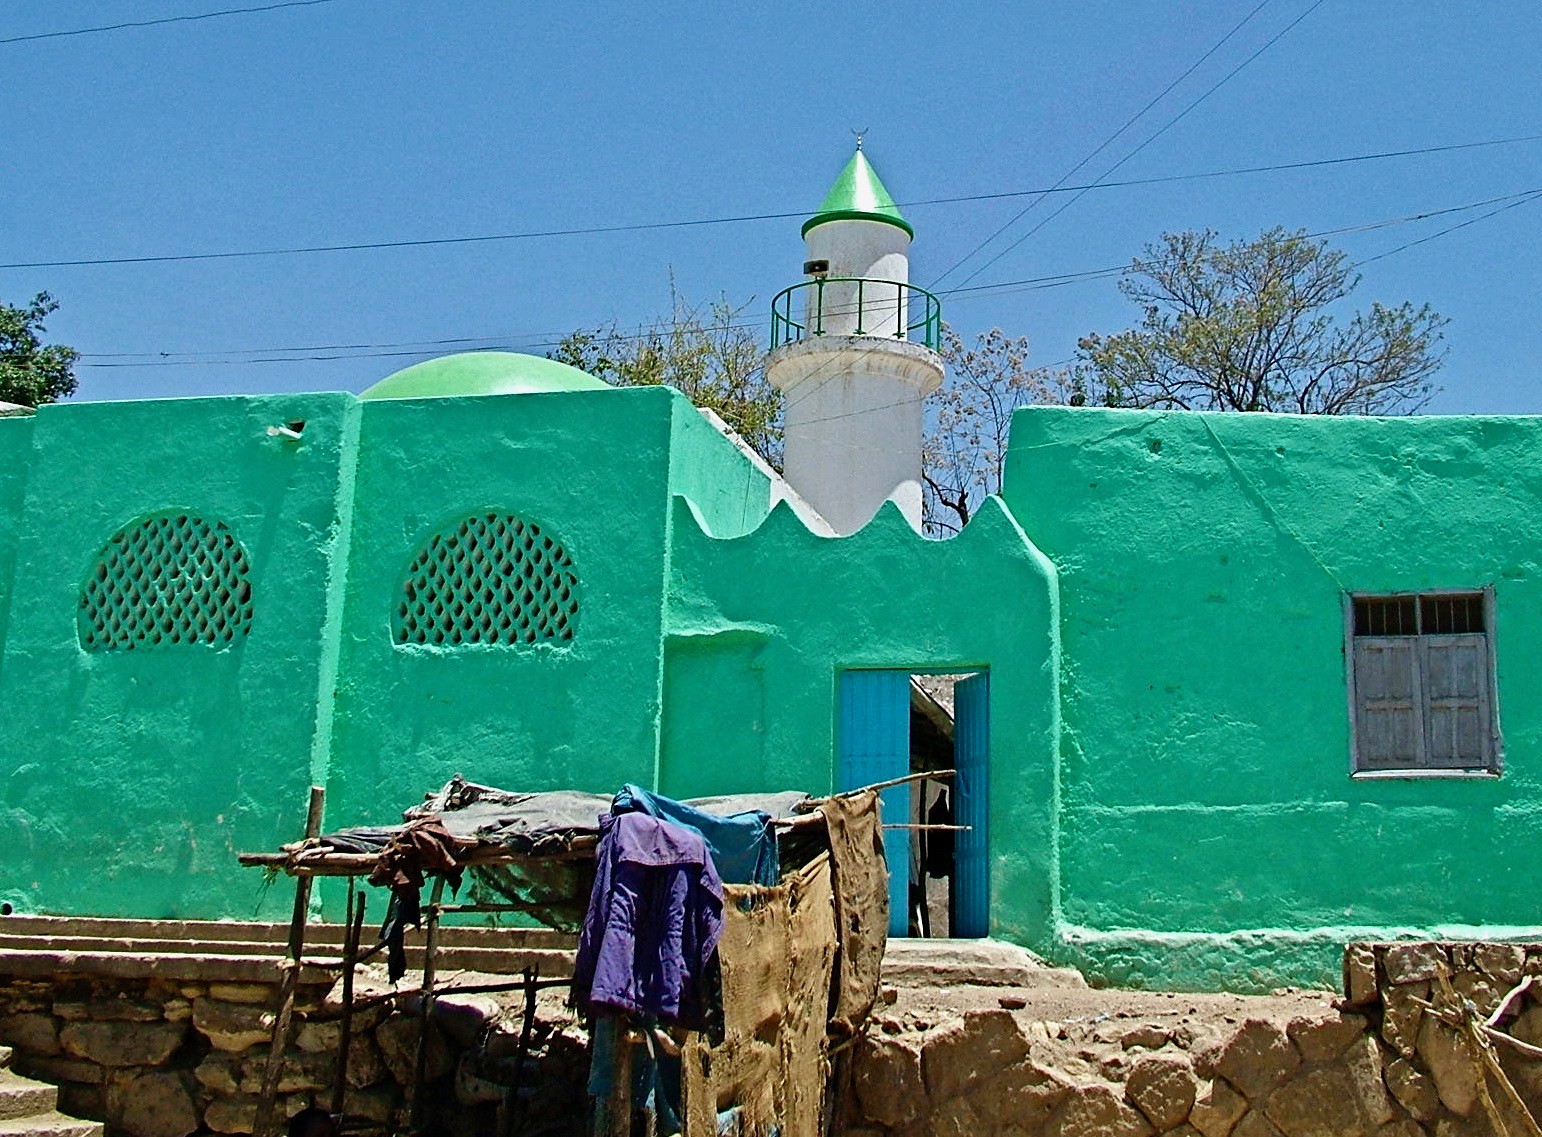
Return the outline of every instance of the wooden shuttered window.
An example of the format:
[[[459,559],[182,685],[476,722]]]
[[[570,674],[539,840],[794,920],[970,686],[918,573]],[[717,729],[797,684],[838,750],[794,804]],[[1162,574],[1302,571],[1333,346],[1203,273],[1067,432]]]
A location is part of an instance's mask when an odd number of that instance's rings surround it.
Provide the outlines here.
[[[1485,592],[1353,598],[1351,635],[1354,730],[1354,767],[1357,772],[1400,771],[1490,771],[1496,768],[1498,755],[1489,631],[1490,606]]]
[[[1357,637],[1354,644],[1354,674],[1356,702],[1356,768],[1373,770],[1422,767],[1425,752],[1422,727],[1420,671],[1416,640]]]

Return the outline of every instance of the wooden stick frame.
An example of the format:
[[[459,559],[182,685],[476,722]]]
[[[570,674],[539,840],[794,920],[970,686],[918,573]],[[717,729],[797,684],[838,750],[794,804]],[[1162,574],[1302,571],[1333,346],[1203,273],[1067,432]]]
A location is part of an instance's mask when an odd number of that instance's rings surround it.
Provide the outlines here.
[[[296,879],[296,894],[271,1045],[258,1105],[254,1137],[274,1137],[273,1117],[301,965],[342,969],[343,997],[337,1079],[331,1091],[331,1112],[341,1122],[346,1096],[347,1058],[353,1011],[402,997],[398,990],[357,1001],[352,997],[355,968],[378,951],[380,945],[360,952],[364,911],[363,893],[356,893],[354,879],[372,874],[379,861],[379,853],[343,853],[323,850],[316,842],[320,835],[325,790],[312,786],[304,840],[279,852],[237,854],[242,866],[280,869]],[[531,904],[443,904],[444,875],[435,875],[430,902],[425,907],[426,936],[422,984],[419,990],[420,1019],[410,1099],[411,1132],[422,1133],[427,1117],[425,1094],[430,1023],[434,1003],[439,993],[525,990],[529,1018],[537,990],[571,986],[571,980],[540,980],[529,970],[521,982],[437,987],[437,958],[441,915],[448,912],[482,913],[528,911],[542,906]],[[348,878],[349,900],[341,961],[304,961],[305,931],[313,880],[320,876]],[[630,1063],[634,1034],[628,1021],[618,1023],[616,1093],[602,1107],[598,1121],[612,1134],[630,1131]],[[536,860],[592,860],[599,838],[586,834],[570,842],[562,853],[537,858],[488,846],[473,846],[456,859],[461,868]],[[956,775],[954,769],[920,772],[801,803],[795,815],[772,823],[783,832],[824,824],[823,815],[813,812],[821,802],[929,779],[945,780]],[[892,825],[884,828],[967,829],[961,826],[927,825]]]

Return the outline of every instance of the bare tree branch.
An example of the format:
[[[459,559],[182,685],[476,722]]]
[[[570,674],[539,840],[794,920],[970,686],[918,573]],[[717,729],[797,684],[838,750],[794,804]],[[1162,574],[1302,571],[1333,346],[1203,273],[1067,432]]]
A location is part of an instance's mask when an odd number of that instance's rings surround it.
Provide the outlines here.
[[[1213,230],[1167,234],[1134,259],[1120,290],[1143,310],[1140,326],[1111,336],[1090,334],[1079,341],[1079,361],[1099,400],[1107,405],[1178,409],[1384,414],[1414,413],[1435,393],[1431,379],[1444,361],[1441,330],[1447,322],[1428,306],[1374,304],[1339,326],[1331,310],[1361,282],[1345,255],[1306,235],[1275,228],[1252,240],[1220,245]]]
[[[935,536],[960,532],[986,496],[999,492],[1012,414],[1018,407],[1038,403],[1067,403],[1080,388],[1073,371],[1029,367],[1027,338],[1009,336],[998,328],[983,333],[967,346],[951,328],[944,324],[942,352],[949,368],[942,387],[933,395],[928,414],[923,456],[923,504],[926,529]]]

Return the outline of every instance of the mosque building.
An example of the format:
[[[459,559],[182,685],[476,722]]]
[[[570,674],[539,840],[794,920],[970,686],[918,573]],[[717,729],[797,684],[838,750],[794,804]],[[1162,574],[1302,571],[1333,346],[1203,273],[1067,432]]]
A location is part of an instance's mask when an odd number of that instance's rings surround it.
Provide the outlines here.
[[[59,404],[0,421],[0,895],[15,911],[204,918],[276,915],[289,900],[235,864],[237,851],[273,848],[298,834],[308,785],[324,785],[330,825],[386,822],[456,773],[503,788],[611,790],[632,781],[676,797],[797,788],[820,794],[951,761],[956,839],[946,907],[951,935],[1007,938],[1106,981],[1208,987],[1316,981],[1336,970],[1343,941],[1398,933],[1499,935],[1540,926],[1532,885],[1542,857],[1542,675],[1528,649],[1542,634],[1542,421],[1532,418],[1323,418],[1036,407],[1015,414],[1003,487],[952,540],[920,534],[923,399],[942,381],[939,301],[908,282],[909,225],[860,150],[804,228],[804,276],[775,299],[766,377],[785,396],[785,469],[778,475],[713,418],[667,387],[617,388],[551,359],[489,351],[428,360],[355,394],[325,393]],[[915,707],[926,676],[954,676],[952,721],[923,747]],[[911,831],[889,831],[896,934],[912,909]],[[910,816],[909,789],[888,792],[887,816]]]

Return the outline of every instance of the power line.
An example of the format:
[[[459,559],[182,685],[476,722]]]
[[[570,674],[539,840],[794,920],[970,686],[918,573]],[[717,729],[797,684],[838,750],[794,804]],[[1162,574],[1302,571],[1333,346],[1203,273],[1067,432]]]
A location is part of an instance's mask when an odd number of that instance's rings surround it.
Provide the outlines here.
[[[491,349],[502,346],[518,350],[559,347],[563,333],[527,333],[507,336],[462,337],[381,343],[333,344],[175,352],[148,352],[82,353],[81,360],[125,360],[129,362],[82,362],[80,366],[105,368],[175,366],[243,365],[248,363],[323,362],[356,358],[387,358],[425,354],[420,350],[397,350],[475,344]],[[1357,264],[1371,263],[1542,197],[1542,185],[1521,191],[1438,209],[1305,233],[1311,239],[1368,232],[1492,206],[1498,208],[1375,256],[1360,259]],[[939,295],[959,301],[1121,276],[1131,272],[1131,265],[1127,264],[942,290]],[[642,339],[669,329],[665,326],[632,333],[618,333],[614,338],[625,340]],[[724,324],[720,330],[742,330],[760,327],[760,320]],[[213,359],[217,355],[258,355],[274,353],[261,358]],[[275,353],[329,352],[315,355],[279,354]],[[531,337],[557,337],[533,342]]]
[[[208,252],[46,261],[0,263],[0,269],[36,269],[202,261],[324,253],[336,253],[637,232],[723,225],[807,217],[808,210],[790,211],[614,225],[547,229],[476,235]],[[1112,181],[1100,180],[1090,183],[911,200],[899,204],[904,207],[970,203],[1047,194],[1079,194],[1094,190],[1134,187],[1236,176],[1281,172],[1542,141],[1542,135],[1528,135],[1264,165],[1240,167]]]
[[[1224,45],[1272,1],[1262,0],[1182,73],[1060,178],[1050,190],[1037,196],[987,237],[972,248],[933,280],[934,288],[1038,205],[1051,192],[1062,185],[1123,134]]]
[[[372,358],[395,358],[421,356],[430,353],[418,350],[340,352],[333,354],[319,354],[311,355],[295,354],[222,359],[208,358],[148,359],[135,362],[123,361],[100,363],[82,363],[78,366],[101,368],[137,368],[183,366],[239,366],[253,364],[319,362]],[[490,342],[484,350],[496,350],[501,346],[509,348],[555,346],[555,344],[531,345],[503,345]],[[82,353],[81,359],[94,358],[88,353]]]
[[[286,0],[281,2],[249,7],[226,9],[204,13],[167,17],[74,29],[23,35],[0,39],[0,45],[64,37],[69,37],[184,22],[191,22],[229,16],[260,13],[282,9],[315,6],[335,2],[335,0]]]
[[[446,346],[508,343],[511,337],[489,336],[476,336],[379,343],[355,343],[272,346],[247,349],[223,349],[203,351],[166,351],[90,353],[90,358],[107,359],[113,358],[140,359],[149,357],[161,359],[219,354],[256,354],[307,351],[339,351],[418,347],[429,348]],[[564,336],[562,332],[528,333],[534,336]],[[545,343],[526,346],[547,346]],[[513,338],[524,339],[524,335]]]
[[[1471,210],[1503,202],[1521,205],[1542,193],[1542,186],[1454,206],[1354,225],[1309,232],[1303,235],[1312,239],[1366,232]],[[1131,270],[1127,264],[1098,269],[959,287],[941,291],[939,295],[968,300],[974,294],[994,294],[996,290],[1021,290],[1019,286],[1051,287],[1066,283],[1124,275]],[[1429,240],[1452,230],[1443,230],[1407,246]],[[1486,214],[1451,228],[1459,228],[1493,214]],[[1362,264],[1391,254],[1391,252],[1357,262]]]
[[[154,352],[82,353],[80,359],[131,360],[127,362],[82,364],[97,367],[185,366],[192,365],[239,365],[251,363],[333,361],[342,359],[399,357],[425,354],[424,348],[476,345],[476,350],[500,350],[525,351],[559,347],[571,332],[547,332],[494,336],[466,337],[373,344],[311,345],[283,346],[247,349],[212,349],[204,351]],[[607,340],[635,341],[677,330],[679,326],[662,324],[633,333],[606,333]],[[337,352],[323,355],[275,354],[267,358],[215,359],[207,357],[219,355],[253,355],[297,352]],[[741,330],[760,327],[764,321],[758,320],[714,326],[713,331]],[[532,336],[554,337],[531,343]],[[415,349],[411,350],[351,350],[356,349]]]
[[[1260,173],[1281,172],[1369,161],[1542,141],[1542,135],[1530,135],[1463,143],[1365,153],[1356,155],[1255,166],[1233,167],[1218,170],[1154,176],[1113,181],[1101,180],[1079,185],[924,199],[896,203],[902,208],[922,206],[1007,199],[1040,194],[1081,192],[1096,189],[1125,188]],[[785,216],[804,216],[800,213]]]
[[[93,258],[70,260],[0,264],[0,269],[27,269],[201,261],[321,253],[337,253],[402,248],[467,244],[682,228],[803,217],[807,211],[790,212],[593,227],[581,227],[450,237],[364,242],[348,244],[288,247],[203,253]]]
[[[1523,198],[1499,207],[1477,217],[1455,224],[1413,241],[1409,242],[1377,255],[1359,260],[1357,264],[1362,265],[1388,257],[1413,247],[1433,240],[1465,227],[1487,219],[1505,211],[1529,204],[1542,198],[1542,188]]]
[[[912,404],[914,399],[902,399],[887,404],[811,419],[803,420],[801,425],[811,425],[861,416]],[[1053,370],[1076,362],[1075,356],[1038,365],[1031,370],[1040,371]],[[875,449],[867,447],[854,447],[858,449]],[[1025,406],[1030,404],[1020,404]]]
[[[1182,120],[1224,85],[1263,54],[1323,4],[1326,0],[1315,0],[1309,7],[1169,120],[1106,171],[1104,177],[1119,169]],[[1049,215],[1039,221],[1024,234],[973,270],[965,279],[966,284],[1003,257],[1014,250],[1080,199],[1087,190],[1076,193]]]

